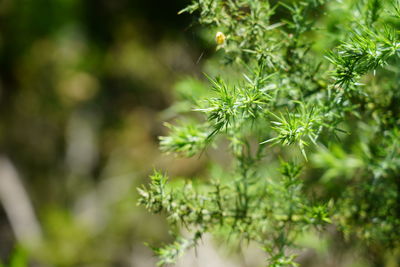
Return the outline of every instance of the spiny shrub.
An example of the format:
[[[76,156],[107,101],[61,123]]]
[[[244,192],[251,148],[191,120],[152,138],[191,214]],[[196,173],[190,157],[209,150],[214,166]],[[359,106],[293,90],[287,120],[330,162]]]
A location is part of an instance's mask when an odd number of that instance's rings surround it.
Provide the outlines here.
[[[157,171],[152,175],[150,184],[139,189],[140,196],[139,203],[154,213],[165,213],[177,236],[174,243],[155,250],[159,257],[159,265],[173,263],[187,249],[195,246],[206,232],[225,238],[231,243],[244,241],[255,242],[266,252],[267,266],[296,266],[296,257],[291,251],[298,246],[298,237],[308,231],[324,231],[328,225],[335,227],[345,238],[359,240],[367,251],[396,251],[400,246],[400,44],[399,36],[400,16],[400,2],[395,0],[348,0],[338,1],[316,0],[288,1],[228,0],[196,0],[181,12],[193,13],[202,27],[215,34],[220,76],[208,78],[209,90],[196,90],[189,87],[182,91],[180,103],[187,107],[180,114],[181,122],[177,125],[168,125],[171,134],[160,138],[162,151],[186,157],[207,157],[208,151],[215,149],[227,149],[232,165],[217,172],[210,172],[205,179],[193,182],[188,180],[180,185],[171,185],[165,175]],[[192,233],[191,237],[179,237],[179,227],[185,227]],[[384,263],[383,258],[378,255],[375,261]]]

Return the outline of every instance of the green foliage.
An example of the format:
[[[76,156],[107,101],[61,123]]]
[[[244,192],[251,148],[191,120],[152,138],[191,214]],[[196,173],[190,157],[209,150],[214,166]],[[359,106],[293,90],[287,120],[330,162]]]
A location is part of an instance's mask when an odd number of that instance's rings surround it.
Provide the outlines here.
[[[169,136],[164,136],[160,137],[160,146],[162,151],[166,152],[170,152],[181,153],[189,158],[204,149],[207,143],[207,133],[201,130],[198,125],[194,124],[189,124],[183,125],[179,127],[166,123],[165,126],[169,128],[171,132]]]
[[[308,137],[315,145],[318,134],[318,129],[322,127],[320,123],[321,119],[321,115],[313,109],[307,109],[300,102],[301,108],[300,112],[296,113],[291,113],[287,112],[287,116],[286,117],[282,115],[279,117],[272,113],[272,116],[276,117],[276,121],[272,121],[273,126],[270,128],[278,133],[278,136],[265,141],[260,144],[271,142],[276,143],[280,143],[283,145],[291,145],[297,142],[305,158],[307,158],[304,147],[309,144],[304,140],[304,137]]]
[[[198,119],[196,123],[184,126],[168,126],[171,130],[170,137],[161,137],[161,150],[191,156],[206,150],[208,145],[221,146],[221,139],[228,140],[232,164],[225,175],[196,183],[187,180],[183,186],[171,186],[166,177],[157,172],[152,176],[150,186],[139,189],[141,197],[139,202],[152,212],[165,212],[174,228],[185,227],[195,232],[191,240],[178,237],[176,243],[154,251],[160,256],[160,264],[173,263],[183,250],[196,245],[198,239],[206,232],[223,235],[229,240],[245,240],[259,244],[267,254],[268,266],[297,266],[296,258],[289,250],[297,247],[298,237],[305,232],[314,230],[323,231],[328,224],[337,228],[348,240],[355,239],[364,242],[365,251],[397,250],[400,245],[400,184],[398,178],[400,169],[399,98],[398,90],[400,77],[399,2],[381,0],[343,1],[341,8],[344,14],[352,14],[332,22],[327,12],[339,4],[334,1],[264,1],[196,0],[182,12],[198,13],[200,24],[224,34],[225,40],[217,40],[218,48],[224,51],[225,63],[243,75],[242,79],[227,77],[208,78],[213,93],[193,102],[193,109],[205,114],[204,120]],[[332,43],[326,42],[323,53],[313,45],[325,32],[336,36]],[[349,30],[345,32],[328,32],[333,22]],[[373,260],[384,264],[383,255]],[[276,172],[277,160],[281,168]]]

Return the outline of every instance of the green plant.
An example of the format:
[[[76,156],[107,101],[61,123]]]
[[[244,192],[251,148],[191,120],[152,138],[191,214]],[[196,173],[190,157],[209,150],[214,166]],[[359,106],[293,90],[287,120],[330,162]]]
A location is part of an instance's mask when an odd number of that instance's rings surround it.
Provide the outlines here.
[[[191,101],[194,110],[205,114],[204,118],[183,126],[170,126],[171,132],[168,137],[161,137],[161,149],[166,152],[190,156],[209,150],[210,145],[222,147],[221,140],[228,140],[233,165],[223,174],[195,184],[188,180],[182,187],[169,185],[167,177],[158,171],[152,176],[150,186],[139,189],[141,204],[154,213],[165,212],[172,226],[183,226],[194,232],[192,238],[178,237],[176,243],[154,251],[160,256],[160,264],[173,263],[183,250],[195,246],[204,233],[208,232],[228,237],[230,241],[245,240],[258,243],[267,253],[268,266],[297,266],[294,255],[287,251],[297,245],[298,236],[312,229],[323,230],[328,223],[337,227],[348,239],[353,238],[362,241],[366,251],[394,251],[400,247],[400,117],[399,65],[400,45],[399,33],[400,17],[400,2],[387,0],[338,1],[310,0],[306,1],[195,0],[183,12],[199,14],[199,23],[217,33],[218,49],[223,51],[223,62],[242,76],[242,80],[228,75],[208,79],[213,90],[212,95],[204,91],[204,99]],[[384,255],[376,253],[374,261],[384,263]],[[345,15],[336,18],[338,12]],[[279,172],[275,171],[279,162]]]

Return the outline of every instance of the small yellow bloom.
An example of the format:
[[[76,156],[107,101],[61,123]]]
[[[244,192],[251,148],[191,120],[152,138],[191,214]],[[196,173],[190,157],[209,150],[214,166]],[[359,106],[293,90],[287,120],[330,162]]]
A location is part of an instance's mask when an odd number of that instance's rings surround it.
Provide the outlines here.
[[[221,32],[217,32],[215,38],[216,43],[219,45],[225,44],[224,43],[226,38],[225,35]]]

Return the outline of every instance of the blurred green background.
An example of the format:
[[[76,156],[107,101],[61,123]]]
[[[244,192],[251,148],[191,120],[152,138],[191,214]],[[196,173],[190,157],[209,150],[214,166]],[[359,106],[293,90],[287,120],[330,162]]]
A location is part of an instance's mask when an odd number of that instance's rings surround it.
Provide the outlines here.
[[[152,216],[136,205],[136,187],[145,182],[153,168],[167,169],[171,175],[193,175],[205,163],[201,160],[180,160],[160,155],[157,137],[165,132],[162,122],[172,114],[161,113],[173,100],[172,88],[177,81],[186,76],[199,76],[203,59],[212,52],[190,26],[192,16],[176,14],[189,3],[184,0],[160,1],[117,0],[1,0],[0,5],[0,206],[0,259],[6,266],[16,264],[25,256],[32,266],[154,266],[156,261],[151,252],[143,243],[157,244],[168,241],[167,228],[161,217]]]

